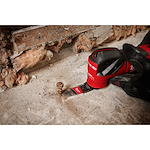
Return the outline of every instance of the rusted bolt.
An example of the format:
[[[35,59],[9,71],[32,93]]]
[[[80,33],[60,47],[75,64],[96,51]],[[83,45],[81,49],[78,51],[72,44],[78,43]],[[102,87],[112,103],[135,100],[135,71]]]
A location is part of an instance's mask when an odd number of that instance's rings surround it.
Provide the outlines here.
[[[59,96],[60,95],[61,95],[63,91],[62,89],[64,86],[65,85],[61,82],[57,82],[56,86],[57,86]]]

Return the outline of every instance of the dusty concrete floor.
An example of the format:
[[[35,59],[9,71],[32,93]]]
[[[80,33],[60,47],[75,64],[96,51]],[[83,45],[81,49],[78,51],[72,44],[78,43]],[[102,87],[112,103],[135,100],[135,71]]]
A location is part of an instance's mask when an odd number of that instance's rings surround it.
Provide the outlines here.
[[[71,98],[66,101],[62,101],[60,97],[57,93],[56,84],[58,81],[62,81],[65,85],[65,87],[73,87],[82,83],[86,82],[87,66],[87,59],[91,52],[81,52],[78,56],[73,53],[68,57],[45,67],[41,69],[35,71],[29,74],[31,78],[34,74],[37,78],[32,78],[28,84],[22,86],[18,86],[1,93],[0,94],[0,124],[4,124],[6,125],[13,124],[18,125],[16,124],[25,125],[30,124],[35,125],[39,124],[46,125],[90,125],[113,124],[117,125],[126,124],[150,124],[150,103],[144,101],[140,99],[130,97],[120,88],[110,84],[109,86],[103,89],[94,90],[86,94],[75,96]],[[142,39],[147,32],[137,33],[136,37],[129,37],[128,39],[110,43],[104,46],[117,47],[120,49],[124,43],[131,43],[136,46]]]

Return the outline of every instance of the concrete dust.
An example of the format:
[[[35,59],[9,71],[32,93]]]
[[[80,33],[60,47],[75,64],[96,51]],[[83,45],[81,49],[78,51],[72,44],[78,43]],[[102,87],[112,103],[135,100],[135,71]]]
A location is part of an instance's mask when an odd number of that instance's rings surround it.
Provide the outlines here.
[[[44,67],[28,74],[31,78],[28,84],[24,85],[17,86],[0,93],[0,124],[6,124],[4,125],[15,124],[26,125],[30,124],[35,125],[39,124],[44,125],[86,125],[117,124],[150,124],[150,103],[147,102],[140,99],[130,97],[121,89],[111,84],[105,88],[91,91],[88,93],[75,96],[71,97],[66,101],[61,100],[60,96],[58,95],[56,86],[57,82],[64,82],[64,88],[74,87],[85,82],[87,77],[87,65],[88,57],[92,52],[83,52],[76,55],[73,53],[66,58]],[[136,46],[139,44],[147,32],[148,31],[139,33],[134,37],[130,37],[117,42],[116,41],[108,44],[102,47],[116,47],[120,49],[124,43],[130,43]]]

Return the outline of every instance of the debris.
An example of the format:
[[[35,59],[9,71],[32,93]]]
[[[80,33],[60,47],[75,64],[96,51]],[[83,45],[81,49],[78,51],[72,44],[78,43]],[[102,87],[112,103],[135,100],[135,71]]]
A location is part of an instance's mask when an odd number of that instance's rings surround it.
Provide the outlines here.
[[[46,51],[43,46],[39,46],[41,47],[38,47],[34,49],[27,51],[23,52],[20,56],[16,57],[13,61],[13,67],[17,72],[23,68],[28,69],[26,68],[30,68],[32,67],[42,60],[47,53],[47,49]]]
[[[38,76],[32,75],[32,79],[36,79],[37,77]]]
[[[4,88],[3,90],[1,86],[0,89],[0,93],[5,91],[4,90]]]
[[[76,53],[78,53],[82,51],[82,50],[87,51],[93,50],[92,49],[93,47],[97,47],[98,46],[114,35],[113,30],[111,25],[106,25],[104,26],[99,26],[80,34],[81,35],[78,35],[74,41],[73,46],[73,51]]]
[[[131,36],[129,35],[135,36],[136,32],[145,31],[146,30],[148,26],[141,25],[137,25],[123,26],[115,26],[117,25],[113,26],[114,37],[113,35],[113,37],[118,41],[122,38],[127,38],[127,36]]]
[[[8,88],[14,87],[13,86],[14,84],[18,84],[20,85],[25,84],[27,83],[29,79],[28,75],[27,75],[22,72],[17,73],[13,68],[9,67],[3,69],[2,70],[0,78],[0,87],[1,87],[6,90]]]
[[[47,56],[48,60],[51,60],[52,56],[53,58],[53,53],[49,50],[47,50],[46,54],[46,58]]]
[[[8,56],[5,48],[2,48],[0,51],[0,66],[6,67],[8,63],[8,58],[7,60]]]
[[[114,26],[113,29],[114,31],[114,35],[117,41],[119,41],[119,40],[122,36],[122,31],[120,26]]]
[[[64,40],[60,40],[62,41],[57,41],[52,44],[54,45],[50,44],[47,44],[45,49],[50,49],[52,52],[57,53],[59,52],[62,46],[66,41]]]
[[[62,89],[64,86],[65,85],[61,82],[57,82],[56,86],[57,86],[58,91],[57,91],[59,95],[61,95],[63,91]]]
[[[48,65],[51,67],[54,65],[52,64]]]
[[[4,81],[0,81],[0,86],[1,88],[4,84]]]
[[[63,28],[68,31],[69,31],[69,26],[68,28]]]
[[[25,74],[23,73],[25,72],[21,72],[17,73],[17,75],[16,84],[23,85],[27,84],[29,80],[29,76]]]
[[[4,79],[8,74],[8,69],[4,68],[3,70],[2,68],[1,77]]]
[[[89,51],[92,49],[92,43],[90,39],[88,38],[87,37],[85,34],[80,34],[76,39],[74,42],[73,47],[73,51],[76,53],[78,53],[82,51],[82,50]]]
[[[1,88],[5,91],[6,91],[8,87],[5,85],[4,84]]]
[[[71,43],[72,42],[72,38],[71,37],[65,40],[67,43]]]
[[[8,70],[8,74],[5,78],[5,85],[10,88],[13,87],[14,84],[16,80],[17,76],[17,75],[14,69],[12,68],[8,68],[7,72]]]

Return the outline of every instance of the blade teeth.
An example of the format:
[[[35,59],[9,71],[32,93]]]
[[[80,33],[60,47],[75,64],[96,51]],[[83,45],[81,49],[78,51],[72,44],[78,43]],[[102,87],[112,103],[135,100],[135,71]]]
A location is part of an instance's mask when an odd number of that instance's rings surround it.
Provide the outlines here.
[[[62,94],[62,99],[65,100],[69,97],[76,95],[78,95],[78,93],[77,93],[72,89],[74,88],[72,88],[65,90]],[[91,87],[86,83],[83,84],[77,87],[81,87],[80,88],[82,91],[82,93],[86,93],[94,89]]]

